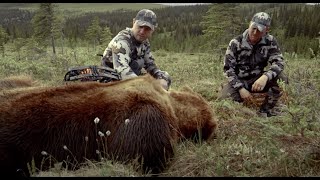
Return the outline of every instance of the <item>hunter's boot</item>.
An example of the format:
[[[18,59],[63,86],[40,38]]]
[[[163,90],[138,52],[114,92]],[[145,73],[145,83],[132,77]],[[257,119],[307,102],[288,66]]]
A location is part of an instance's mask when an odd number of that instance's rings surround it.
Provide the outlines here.
[[[278,101],[281,96],[282,95],[280,90],[279,87],[274,86],[276,87],[271,87],[267,93],[267,96],[265,98],[263,103],[260,108],[259,113],[264,113],[268,116],[266,117],[276,116],[277,114],[271,112],[271,108],[272,110],[276,105]]]
[[[271,110],[272,109],[270,105],[271,104],[266,103],[266,99],[263,104],[261,106],[259,112],[261,114],[266,114],[267,117],[275,116],[276,115],[271,112]]]

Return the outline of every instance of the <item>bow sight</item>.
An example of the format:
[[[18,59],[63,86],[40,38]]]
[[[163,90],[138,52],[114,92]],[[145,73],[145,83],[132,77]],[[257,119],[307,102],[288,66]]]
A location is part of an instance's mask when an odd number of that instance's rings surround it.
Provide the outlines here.
[[[114,69],[107,67],[92,65],[94,66],[83,66],[73,67],[69,68],[67,73],[66,73],[64,77],[64,81],[96,81],[106,83],[113,81],[117,81],[122,79],[121,78],[119,74]]]

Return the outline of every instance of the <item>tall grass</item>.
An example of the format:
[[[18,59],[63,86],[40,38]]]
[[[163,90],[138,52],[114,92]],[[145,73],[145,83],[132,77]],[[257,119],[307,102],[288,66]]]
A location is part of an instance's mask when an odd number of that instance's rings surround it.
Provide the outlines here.
[[[182,142],[177,146],[175,158],[161,176],[320,176],[320,116],[319,112],[320,106],[318,102],[320,94],[320,64],[318,59],[314,58],[295,57],[285,56],[286,62],[286,67],[285,71],[289,78],[289,84],[282,85],[290,98],[285,106],[281,107],[283,112],[281,116],[266,118],[257,116],[254,108],[247,107],[242,104],[228,100],[216,101],[221,84],[225,82],[222,72],[223,61],[219,54],[205,53],[175,53],[161,50],[154,52],[156,62],[161,69],[167,71],[172,77],[172,89],[178,89],[184,86],[188,86],[205,97],[209,102],[219,121],[219,127],[216,140],[195,144],[189,141]],[[6,77],[10,75],[28,74],[45,84],[52,85],[60,84],[69,66],[100,65],[100,58],[91,53],[85,48],[67,49],[63,55],[54,56],[48,52],[41,55],[34,53],[30,57],[24,56],[18,61],[15,52],[7,51],[5,57],[0,59],[0,77]],[[143,176],[139,172],[135,172],[132,166],[119,164],[105,160],[99,163],[88,162],[88,165],[76,171],[61,171],[53,170],[41,173],[34,176]]]

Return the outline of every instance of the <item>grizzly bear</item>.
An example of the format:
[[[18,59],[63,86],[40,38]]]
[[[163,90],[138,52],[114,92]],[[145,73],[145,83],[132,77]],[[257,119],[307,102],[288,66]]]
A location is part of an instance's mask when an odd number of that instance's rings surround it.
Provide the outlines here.
[[[48,161],[51,159],[57,162],[68,161],[68,168],[76,168],[87,159],[92,160],[98,160],[102,157],[125,162],[132,160],[138,160],[144,173],[159,173],[163,171],[174,154],[174,147],[180,137],[188,138],[196,134],[198,130],[202,130],[202,139],[208,139],[215,130],[217,123],[213,116],[211,108],[201,96],[191,90],[183,92],[175,91],[169,92],[163,89],[157,81],[149,75],[145,75],[136,78],[110,83],[89,82],[77,83],[52,87],[45,87],[29,89],[25,91],[19,91],[19,95],[11,96],[0,103],[0,174],[15,175],[18,169],[30,176],[27,164],[33,162],[36,168],[42,170],[48,169],[53,163]],[[190,112],[184,108],[193,109]],[[48,154],[54,158],[47,158]]]

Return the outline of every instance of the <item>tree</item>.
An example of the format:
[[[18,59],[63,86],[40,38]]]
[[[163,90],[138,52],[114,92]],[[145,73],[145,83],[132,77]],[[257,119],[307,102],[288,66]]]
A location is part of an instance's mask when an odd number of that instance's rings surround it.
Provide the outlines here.
[[[239,33],[240,25],[241,27],[241,22],[239,16],[239,14],[237,14],[237,5],[232,3],[214,3],[211,7],[207,12],[205,16],[203,16],[203,20],[199,23],[203,27],[204,37],[209,40],[207,44],[210,48],[220,48],[218,47],[223,46],[227,45],[228,41],[232,38],[237,34]],[[222,41],[222,44],[218,44],[221,43]]]
[[[2,57],[6,56],[5,55],[5,49],[4,45],[8,42],[9,38],[9,37],[4,28],[0,25],[0,50],[2,54]]]
[[[18,58],[20,61],[21,55],[21,48],[26,44],[26,40],[22,38],[17,38],[13,43],[13,50],[18,53]]]
[[[90,43],[91,42],[93,43],[94,51],[96,46],[98,44],[100,44],[101,39],[102,29],[99,24],[99,17],[97,16],[95,16],[91,24],[88,28],[85,34],[86,39],[88,39]]]
[[[112,40],[112,36],[113,36],[109,27],[107,26],[106,25],[102,32],[101,42],[102,48],[106,48],[111,40]]]
[[[55,46],[55,40],[58,35],[60,31],[61,26],[59,24],[59,20],[56,15],[55,9],[57,6],[51,3],[40,3],[40,8],[36,11],[32,21],[34,32],[34,37],[38,44],[43,47],[48,47],[50,40],[53,50],[54,55],[56,53]]]

